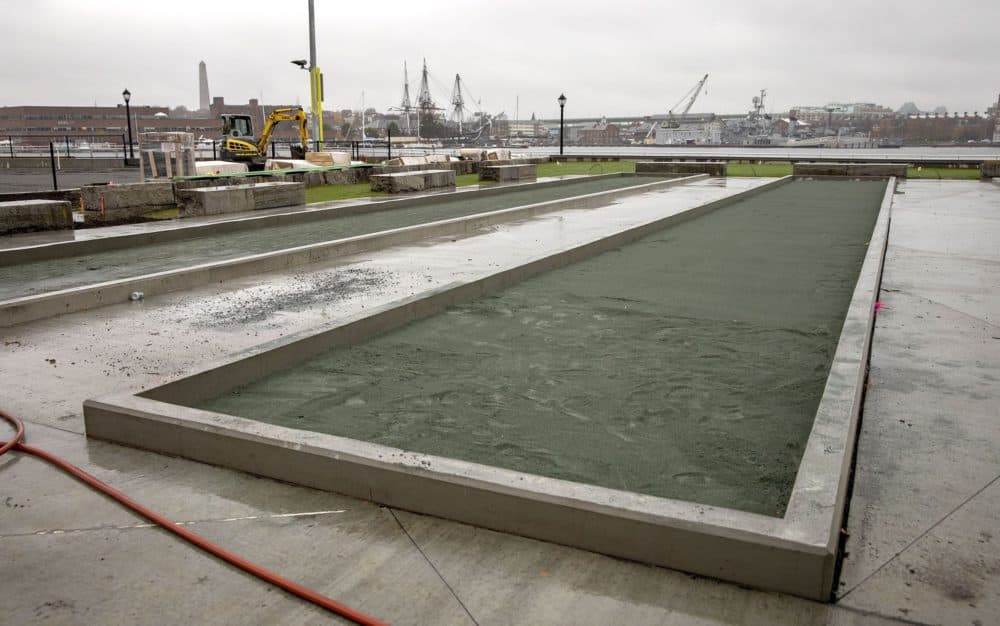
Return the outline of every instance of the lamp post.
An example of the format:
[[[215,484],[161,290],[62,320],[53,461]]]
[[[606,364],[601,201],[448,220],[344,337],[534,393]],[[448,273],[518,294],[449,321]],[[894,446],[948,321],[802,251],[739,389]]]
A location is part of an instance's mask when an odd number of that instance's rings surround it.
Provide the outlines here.
[[[131,96],[130,91],[126,88],[122,93],[123,98],[126,106],[126,115],[128,131],[129,150],[130,160],[134,160],[133,138],[131,124],[130,106],[129,104]]]
[[[567,99],[563,93],[558,97],[558,101],[560,108],[560,135],[559,154],[563,156],[564,148],[564,109]]]

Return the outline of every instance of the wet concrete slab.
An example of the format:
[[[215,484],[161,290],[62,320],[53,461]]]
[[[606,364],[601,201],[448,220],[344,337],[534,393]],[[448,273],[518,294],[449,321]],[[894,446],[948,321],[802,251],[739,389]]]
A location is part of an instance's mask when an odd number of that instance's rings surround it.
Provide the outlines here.
[[[869,385],[859,443],[854,492],[848,528],[851,533],[841,579],[840,604],[860,608],[881,607],[903,619],[932,623],[991,623],[998,613],[997,591],[1000,587],[1000,545],[992,537],[998,510],[997,482],[1000,477],[1000,426],[996,419],[1000,376],[1000,254],[1000,188],[976,182],[910,181],[900,186],[894,210],[871,363]]]
[[[0,473],[20,486],[31,480],[36,487],[29,491],[9,490],[0,513],[0,543],[5,563],[19,565],[0,569],[0,597],[4,599],[5,623],[129,623],[308,624],[332,620],[324,611],[268,586],[186,545],[35,458],[18,458],[14,463],[0,460]],[[399,524],[392,511],[335,494],[304,489],[146,453],[138,464],[112,462],[112,469],[101,466],[117,448],[103,450],[82,438],[34,425],[32,443],[60,455],[163,512],[196,533],[293,580],[395,623],[467,624],[467,615]],[[413,596],[397,592],[419,580]],[[186,485],[191,493],[177,490]]]
[[[184,460],[92,442],[70,433],[29,423],[32,444],[57,453],[221,545],[271,569],[394,625],[449,625],[545,623],[606,624],[609,620],[661,624],[787,624],[848,625],[896,623],[872,615],[781,595],[751,591],[723,583],[401,511]],[[0,459],[7,505],[0,508],[0,548],[9,567],[0,568],[0,595],[10,623],[80,624],[85,623],[309,624],[341,622],[314,607],[256,581],[183,544],[33,458]],[[20,524],[8,533],[7,524]]]

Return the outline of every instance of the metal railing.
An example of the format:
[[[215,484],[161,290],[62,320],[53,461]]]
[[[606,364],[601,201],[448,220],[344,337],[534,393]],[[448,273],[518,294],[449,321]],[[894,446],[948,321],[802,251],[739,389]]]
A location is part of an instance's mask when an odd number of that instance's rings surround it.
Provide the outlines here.
[[[50,157],[50,143],[55,157],[71,159],[122,158],[123,165],[128,165],[130,150],[126,134],[93,133],[88,135],[58,134],[0,135],[0,158],[23,158],[27,157],[46,158]],[[310,151],[338,151],[350,153],[352,160],[371,158],[385,159],[402,156],[423,156],[431,154],[454,154],[456,147],[444,146],[429,139],[426,143],[403,145],[383,138],[360,141],[311,141],[309,147]],[[221,160],[221,140],[202,140],[195,142],[195,160]],[[292,148],[300,145],[298,138],[277,138],[272,140],[268,152],[270,158],[292,158]],[[137,141],[131,147],[132,153],[138,153],[140,147]]]
[[[125,133],[116,134],[97,133],[86,135],[50,134],[15,135],[0,135],[0,156],[13,159],[30,157],[55,158],[122,158],[124,165],[128,160],[128,144]]]

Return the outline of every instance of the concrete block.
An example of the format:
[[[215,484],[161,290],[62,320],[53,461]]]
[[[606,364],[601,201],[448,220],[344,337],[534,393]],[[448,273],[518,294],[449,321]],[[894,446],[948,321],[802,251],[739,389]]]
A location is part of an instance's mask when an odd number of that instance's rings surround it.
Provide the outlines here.
[[[455,170],[447,170],[426,170],[410,172],[403,172],[388,174],[377,174],[370,176],[371,191],[381,191],[389,193],[401,193],[419,191],[429,189],[455,187]]]
[[[314,172],[305,172],[303,176],[303,181],[306,187],[313,187],[325,185],[325,172],[321,171],[316,171]]]
[[[0,234],[39,230],[73,229],[71,204],[65,201],[33,199],[35,200],[26,200],[0,202]]]
[[[894,176],[900,178],[906,178],[907,163],[823,163],[801,162],[793,164],[793,175],[800,176],[838,176],[861,177],[885,177]]]
[[[104,210],[117,209],[144,208],[151,210],[175,205],[173,186],[171,182],[164,181],[114,185],[87,185],[81,188],[81,194],[86,210],[98,210],[103,204]]]
[[[903,163],[852,163],[847,167],[849,176],[868,177],[885,177],[894,176],[898,178],[906,178],[907,174],[907,164]]]
[[[185,216],[195,216],[212,215],[300,205],[305,204],[305,184],[300,182],[268,182],[262,183],[227,186],[207,187],[187,190],[183,208]]]
[[[196,170],[198,175],[219,175],[226,174],[243,173],[248,171],[247,164],[224,161],[200,161],[196,163]]]
[[[483,181],[510,182],[522,180],[534,180],[537,176],[537,166],[533,164],[503,165],[487,165],[483,164],[479,170],[479,180]]]
[[[983,161],[980,166],[980,175],[982,179],[1000,178],[1000,160],[990,160],[988,161]]]
[[[668,161],[638,161],[636,165],[636,174],[707,174],[711,176],[726,176],[727,170],[727,163],[717,161],[693,162]]]
[[[173,184],[169,181],[158,181],[119,185],[88,185],[80,188],[81,198],[88,221],[99,222],[118,222],[132,220],[148,212],[177,206]]]
[[[328,170],[323,172],[325,184],[353,184],[367,182],[373,168],[350,168],[346,169]]]
[[[257,210],[293,206],[300,206],[305,204],[305,185],[301,183],[281,182],[263,183],[254,185],[251,189],[253,197],[253,209]]]
[[[305,155],[305,160],[314,165],[321,166],[350,165],[351,159],[350,153],[346,152],[323,151],[319,152],[307,152]]]
[[[482,157],[482,160],[505,161],[510,161],[512,158],[512,154],[509,148],[496,148],[485,151]]]

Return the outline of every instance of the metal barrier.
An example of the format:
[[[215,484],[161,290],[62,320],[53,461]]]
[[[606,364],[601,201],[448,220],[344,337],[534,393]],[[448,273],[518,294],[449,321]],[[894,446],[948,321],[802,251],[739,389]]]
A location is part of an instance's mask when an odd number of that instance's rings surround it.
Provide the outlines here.
[[[114,158],[121,157],[124,165],[128,165],[128,143],[125,133],[117,134],[95,134],[84,135],[52,134],[12,135],[0,136],[0,156],[13,159],[27,157],[42,157],[57,156],[61,158]]]

